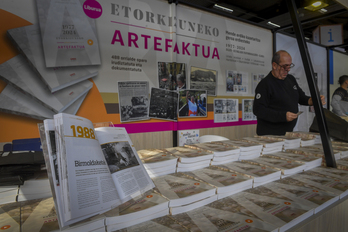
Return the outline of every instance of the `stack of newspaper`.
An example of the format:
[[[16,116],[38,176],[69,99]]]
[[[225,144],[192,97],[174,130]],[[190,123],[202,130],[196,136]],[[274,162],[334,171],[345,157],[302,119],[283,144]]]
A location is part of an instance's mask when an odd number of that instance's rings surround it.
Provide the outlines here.
[[[275,158],[279,159],[295,161],[299,162],[304,164],[304,171],[311,169],[315,167],[321,166],[322,160],[323,159],[318,157],[312,156],[304,155],[287,152],[277,152],[275,153],[263,155],[263,157]]]
[[[336,144],[332,144],[332,149],[334,153],[340,153],[340,159],[348,157],[348,147],[340,146]],[[305,148],[311,149],[311,148],[315,149],[319,149],[323,151],[323,147],[322,144],[317,144],[310,146],[306,146]]]
[[[268,154],[281,151],[283,150],[284,141],[275,140],[273,139],[269,139],[258,137],[246,137],[242,139],[245,140],[249,141],[263,145],[263,150],[262,148],[261,154]]]
[[[213,142],[213,143],[226,145],[234,147],[238,147],[240,150],[240,155],[239,160],[243,159],[244,160],[249,159],[253,159],[259,157],[261,154],[261,150],[262,152],[263,145],[258,143],[253,142],[240,139],[232,139],[234,140],[229,140],[219,141]]]
[[[261,156],[261,157],[251,160],[246,160],[241,162],[245,162],[258,165],[265,167],[273,168],[277,170],[280,170],[283,176],[289,176],[303,171],[305,167],[305,164],[303,163],[292,160],[287,160],[274,158],[264,157],[266,156]]]
[[[169,200],[154,191],[150,190],[142,195],[135,198],[126,202],[115,208],[105,213],[104,214],[105,218],[105,223],[107,231],[113,231],[118,230],[135,225],[136,224],[151,220],[157,218],[162,217],[169,214],[169,205],[168,207]]]
[[[256,187],[272,181],[277,180],[281,178],[281,171],[275,169],[262,166],[254,164],[247,163],[239,161],[235,161],[237,162],[233,162],[222,165],[216,166],[223,169],[227,169],[247,176],[253,179],[253,187]]]
[[[167,152],[168,152],[178,159],[177,168],[177,172],[184,172],[191,171],[203,168],[209,166],[212,159],[213,159],[214,155],[212,152],[210,152],[194,149],[182,146],[178,146],[180,147],[167,148],[163,150]]]
[[[190,177],[183,173],[179,173],[171,174],[152,178],[156,186],[155,190],[165,197],[170,200],[169,204],[170,212],[172,215],[188,211],[210,203],[217,200],[216,187],[202,181],[194,179]]]
[[[226,169],[222,169],[215,166],[211,166],[206,168],[200,169],[190,172],[183,173],[193,178],[210,184],[216,187],[217,191],[218,199],[221,199],[225,197],[247,189],[252,188],[252,182],[253,182],[252,178],[245,176],[246,175],[236,173]]]
[[[233,162],[238,160],[240,155],[240,148],[234,146],[230,146],[209,142],[211,143],[202,143],[186,145],[184,146],[187,147],[204,151],[213,153],[214,154],[213,158],[211,162],[211,165],[217,165],[225,163]]]
[[[244,207],[237,202],[231,197],[227,197],[217,201],[210,204],[188,212],[175,215],[171,216],[173,219],[186,228],[190,231],[261,231],[265,231],[278,232],[278,227],[270,223],[264,221],[254,214],[254,209],[250,207],[246,206]]]
[[[174,173],[176,172],[177,160],[179,158],[177,158],[173,156],[169,153],[159,149],[144,149],[137,151],[137,152],[140,158],[143,163],[146,170],[151,178],[158,176]]]
[[[327,177],[337,179],[343,180],[347,180],[348,178],[348,173],[346,170],[342,170],[334,168],[328,167],[317,167],[306,172],[314,173],[318,174],[318,175]]]
[[[301,146],[301,138],[296,137],[292,137],[284,135],[284,136],[267,135],[265,136],[257,136],[259,137],[279,141],[284,141],[283,150],[294,148],[297,148]]]

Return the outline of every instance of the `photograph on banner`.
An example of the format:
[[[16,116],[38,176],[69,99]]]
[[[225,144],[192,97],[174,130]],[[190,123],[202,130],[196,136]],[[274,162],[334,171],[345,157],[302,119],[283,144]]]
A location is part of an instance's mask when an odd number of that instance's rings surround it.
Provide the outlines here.
[[[239,71],[230,70],[226,70],[226,92],[239,93],[248,93],[248,83],[249,85],[248,77],[248,73]]]
[[[199,143],[199,131],[198,129],[196,130],[179,130],[178,132],[178,136],[179,146],[183,146],[185,145]]]
[[[186,89],[187,84],[186,81],[186,71],[185,67],[186,67],[184,63],[168,62],[158,62],[158,70],[159,88],[164,89],[171,90],[175,90]]]
[[[239,120],[238,115],[238,99],[214,99],[214,123],[225,122],[232,122],[237,121]]]
[[[255,90],[258,84],[265,76],[264,74],[253,73],[251,74],[252,78],[251,80],[252,84],[252,92],[253,96],[255,94]]]
[[[150,119],[148,116],[149,112],[149,99],[148,101],[149,93],[149,81],[119,81],[118,84],[119,109],[120,115],[120,119],[121,123],[124,122],[146,120]]]
[[[207,117],[207,91],[205,90],[180,90],[179,93],[179,117]]]
[[[193,90],[207,90],[207,94],[211,96],[216,96],[217,78],[217,71],[215,70],[206,69],[202,68],[196,67],[191,66],[190,73],[190,89]]]
[[[153,118],[176,121],[177,120],[178,108],[178,97],[179,95],[177,91],[174,91],[157,88],[151,88],[150,104],[149,117]]]
[[[84,11],[82,6],[85,1],[79,0],[62,1],[50,0],[37,0],[36,2],[39,22],[41,31],[42,42],[46,65],[46,67],[58,67],[92,65],[100,65],[101,61],[99,49],[95,19],[88,17]]]
[[[257,120],[257,118],[253,113],[253,105],[254,99],[243,99],[242,102],[242,120],[245,121]]]

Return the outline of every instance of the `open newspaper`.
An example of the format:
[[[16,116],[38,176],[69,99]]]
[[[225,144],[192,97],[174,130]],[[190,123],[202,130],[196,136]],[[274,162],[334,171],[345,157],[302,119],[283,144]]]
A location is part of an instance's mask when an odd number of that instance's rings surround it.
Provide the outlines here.
[[[97,214],[103,213],[153,188],[154,185],[138,156],[134,147],[125,129],[113,127],[103,127],[94,129],[92,122],[85,118],[68,114],[61,113],[54,116],[54,120],[44,120],[44,132],[41,131],[41,137],[44,150],[46,146],[45,159],[50,181],[52,192],[55,202],[60,227],[63,228],[71,224]]]

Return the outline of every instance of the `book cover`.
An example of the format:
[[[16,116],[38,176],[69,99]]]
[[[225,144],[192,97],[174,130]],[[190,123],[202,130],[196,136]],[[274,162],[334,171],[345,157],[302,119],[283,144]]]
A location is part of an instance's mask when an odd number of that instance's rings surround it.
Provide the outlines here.
[[[37,102],[56,113],[63,112],[72,104],[86,94],[93,87],[93,83],[87,80],[76,85],[71,86],[52,94],[42,81],[40,80],[31,68],[25,58],[20,54],[5,62],[0,65],[0,76],[3,80],[12,85],[28,97]]]
[[[96,29],[95,20],[87,16],[84,12],[82,6],[85,0],[66,0],[68,1],[52,0],[48,1],[44,0],[36,0],[43,48],[45,59],[46,67],[72,66],[95,65],[101,64],[100,54]]]
[[[270,154],[262,155],[262,157],[277,158],[277,159],[290,160],[298,162],[305,164],[305,166],[304,170],[306,170],[310,169],[314,167],[320,166],[322,161],[322,158],[317,157],[313,156],[303,155],[287,152],[278,152]]]
[[[7,36],[11,39],[18,49],[24,56],[37,75],[42,81],[49,89],[52,93],[70,86],[98,75],[97,66],[85,66],[63,67],[47,68],[45,64],[45,59],[42,44],[40,29],[38,24],[28,26],[11,29],[7,31]]]
[[[168,165],[173,165],[175,166],[177,162],[177,158],[169,154],[169,153],[159,149],[144,149],[136,151],[138,154],[146,169],[147,168],[153,167],[151,168],[159,167],[164,167]]]
[[[252,151],[259,151],[260,154],[263,147],[263,145],[258,143],[253,142],[240,139],[231,139],[233,140],[215,141],[211,143],[213,143],[227,145],[234,147],[239,147],[241,151],[241,152]]]
[[[214,154],[210,152],[206,152],[201,150],[194,149],[182,146],[178,146],[180,147],[175,147],[163,149],[166,151],[170,153],[174,156],[178,158],[179,162],[186,163],[191,163],[203,160],[210,160],[213,158]]]
[[[211,143],[197,143],[199,144],[195,144],[185,145],[185,147],[206,151],[210,152],[214,154],[214,156],[225,156],[229,155],[238,154],[240,153],[240,148],[231,146],[221,145],[223,144]]]
[[[195,180],[189,177],[182,173],[174,173],[176,174],[171,174],[163,176],[153,178],[156,188],[154,189],[170,200],[169,207],[182,206],[208,197],[216,194],[216,188],[212,186],[201,181]]]

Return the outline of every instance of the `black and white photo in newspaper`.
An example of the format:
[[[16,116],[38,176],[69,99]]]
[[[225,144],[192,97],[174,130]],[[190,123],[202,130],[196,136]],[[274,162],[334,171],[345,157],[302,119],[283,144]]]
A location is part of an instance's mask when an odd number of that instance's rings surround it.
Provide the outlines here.
[[[227,122],[234,122],[239,120],[239,110],[238,99],[226,99],[227,117]]]
[[[218,74],[216,70],[204,69],[205,68],[194,67],[192,66],[190,70],[190,88],[188,89],[195,90],[207,90],[207,94],[212,96],[216,96],[216,91]]]
[[[155,118],[174,121],[177,120],[178,110],[178,95],[179,95],[177,91],[173,91],[162,89],[156,88],[152,88],[151,91],[150,104],[149,117],[151,118]]]
[[[119,81],[118,84],[119,106],[120,117],[120,121],[123,122],[136,121],[145,120],[149,119],[148,115],[149,111],[149,81]]]
[[[243,99],[242,102],[242,120],[245,121],[249,121],[256,120],[257,118],[253,113],[253,104],[254,100],[252,99]]]
[[[216,98],[215,100],[214,98],[214,123],[225,122],[227,122],[227,103],[226,99],[220,99]]]

